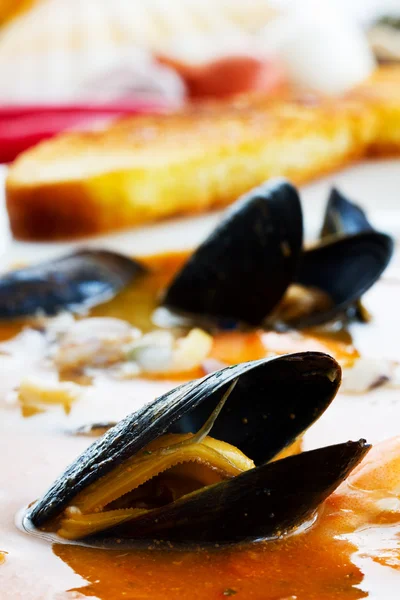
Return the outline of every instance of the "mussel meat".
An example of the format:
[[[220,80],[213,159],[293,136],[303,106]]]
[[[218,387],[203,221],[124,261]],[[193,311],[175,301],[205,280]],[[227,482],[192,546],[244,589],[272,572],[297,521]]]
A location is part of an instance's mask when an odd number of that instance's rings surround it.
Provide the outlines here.
[[[28,531],[33,527],[54,530],[62,537],[72,539],[89,537],[101,540],[125,537],[134,540],[162,539],[196,543],[219,542],[225,543],[277,536],[303,523],[348,474],[370,448],[363,440],[328,447],[276,460],[272,460],[309,427],[326,409],[334,397],[340,384],[341,369],[334,359],[325,354],[308,352],[249,362],[229,367],[198,380],[183,384],[127,417],[88,448],[56,481],[45,495],[29,509],[25,518],[25,526]]]
[[[288,181],[276,180],[256,188],[240,199],[228,211],[222,222],[200,246],[177,275],[165,293],[164,304],[173,311],[218,318],[220,322],[229,319],[258,326],[269,317],[268,326],[280,320],[276,309],[292,283],[301,289],[316,290],[317,296],[323,294],[326,301],[315,302],[314,310],[305,315],[301,312],[290,311],[290,326],[302,327],[324,323],[341,314],[375,283],[387,266],[393,253],[393,241],[389,236],[374,230],[368,222],[362,210],[334,191],[327,206],[323,230],[324,236],[316,246],[306,250],[302,248],[303,226],[300,200],[295,188]]]
[[[108,300],[134,279],[146,271],[145,267],[137,261],[111,251],[86,249],[75,252],[57,259],[13,271],[0,277],[0,318],[15,318],[39,314],[54,315],[63,310],[75,311],[83,308],[87,308]]]

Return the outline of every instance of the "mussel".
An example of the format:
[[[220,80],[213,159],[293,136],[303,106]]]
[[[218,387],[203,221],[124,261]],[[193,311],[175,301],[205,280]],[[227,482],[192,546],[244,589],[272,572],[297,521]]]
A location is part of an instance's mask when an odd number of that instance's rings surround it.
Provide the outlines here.
[[[0,278],[0,318],[15,318],[38,314],[54,315],[63,310],[73,311],[88,308],[111,298],[134,279],[147,271],[145,267],[137,261],[110,251],[85,249],[57,259],[13,271]]]
[[[375,283],[387,266],[393,253],[393,241],[388,235],[373,230],[361,209],[333,190],[325,215],[322,240],[311,249],[303,249],[303,225],[300,201],[297,191],[289,182],[280,179],[265,184],[251,191],[228,210],[222,222],[198,248],[176,276],[165,293],[164,303],[170,310],[198,315],[259,325],[269,316],[268,325],[271,326],[271,314],[278,306],[291,284],[323,293],[328,300],[309,314],[293,313],[289,326],[303,327],[327,322],[341,314]],[[272,315],[272,323],[277,316]]]
[[[306,286],[324,290],[334,302],[333,306],[322,314],[310,315],[301,322],[302,326],[312,325],[332,319],[340,313],[349,315],[358,310],[357,304],[361,297],[378,279],[388,264],[393,252],[393,241],[388,235],[376,231],[369,222],[364,211],[333,188],[329,197],[320,238],[320,243],[305,253],[297,281]]]
[[[373,284],[387,267],[393,251],[393,240],[387,235],[374,230],[361,209],[333,189],[327,208],[320,241],[311,249],[303,249],[303,221],[300,200],[296,189],[287,181],[278,178],[256,188],[238,200],[227,212],[219,225],[191,256],[165,292],[162,304],[172,311],[189,315],[223,328],[241,323],[258,326],[265,323],[269,327],[291,326],[299,328],[323,323],[346,313]],[[0,319],[40,314],[53,315],[62,310],[79,310],[105,301],[147,270],[139,261],[111,252],[88,249],[51,261],[12,272],[0,278]],[[312,304],[305,312],[299,309],[302,301],[305,306]],[[290,310],[281,308],[285,300]]]
[[[144,540],[162,539],[190,543],[228,543],[277,536],[302,524],[346,477],[370,448],[364,440],[344,443],[275,460],[278,454],[306,430],[326,410],[340,386],[341,369],[334,359],[322,353],[307,352],[249,362],[229,367],[200,379],[183,384],[127,417],[90,446],[55,482],[44,496],[29,508],[24,521],[26,529],[39,528],[56,531],[63,538],[117,539]]]
[[[340,192],[336,188],[332,188],[327,204],[322,228],[320,234],[321,239],[331,236],[345,234],[349,235],[356,234],[366,231],[374,231],[373,227],[367,218],[365,211],[355,203],[349,200]]]
[[[197,249],[174,279],[165,294],[164,303],[170,309],[201,315],[233,319],[257,325],[274,309],[295,277],[299,267],[303,240],[303,224],[300,200],[295,188],[287,182],[279,181],[256,188],[237,201],[226,213],[221,223]]]

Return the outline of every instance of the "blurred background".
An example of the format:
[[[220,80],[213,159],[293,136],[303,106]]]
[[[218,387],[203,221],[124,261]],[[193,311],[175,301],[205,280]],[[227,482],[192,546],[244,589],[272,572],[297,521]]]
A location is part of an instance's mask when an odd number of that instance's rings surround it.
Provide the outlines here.
[[[298,89],[309,89],[325,95],[341,94],[368,76],[377,62],[400,60],[400,0],[113,0],[0,0],[0,162],[7,162],[28,146],[61,130],[91,127],[122,114],[158,110],[171,110],[207,98],[224,98],[245,92],[284,96]]]

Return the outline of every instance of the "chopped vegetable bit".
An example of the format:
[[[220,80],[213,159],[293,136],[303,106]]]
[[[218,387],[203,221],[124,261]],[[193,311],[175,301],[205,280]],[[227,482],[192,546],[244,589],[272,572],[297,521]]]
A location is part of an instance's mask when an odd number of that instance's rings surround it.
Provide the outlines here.
[[[52,405],[61,405],[64,410],[67,415],[71,409],[72,404],[76,401],[81,393],[81,386],[70,382],[48,381],[38,378],[27,378],[21,381],[18,393],[18,399],[24,414],[29,415],[34,414]]]
[[[143,372],[154,373],[169,373],[186,372],[201,366],[211,351],[213,340],[211,336],[199,328],[194,328],[184,337],[175,340],[172,334],[166,331],[157,331],[145,335],[132,345],[127,355],[127,359],[136,362]]]

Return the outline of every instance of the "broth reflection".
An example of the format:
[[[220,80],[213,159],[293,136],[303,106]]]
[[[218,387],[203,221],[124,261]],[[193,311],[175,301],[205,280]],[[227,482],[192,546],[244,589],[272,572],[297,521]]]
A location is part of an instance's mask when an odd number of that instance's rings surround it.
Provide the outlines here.
[[[88,582],[87,586],[74,590],[86,596],[106,600],[150,598],[154,600],[215,599],[231,596],[256,600],[358,600],[369,595],[357,588],[363,579],[363,573],[351,562],[351,556],[356,549],[350,542],[322,536],[321,526],[317,527],[311,531],[276,541],[239,548],[217,548],[188,551],[177,550],[172,545],[169,550],[150,549],[146,550],[104,549],[54,543],[53,552]]]

